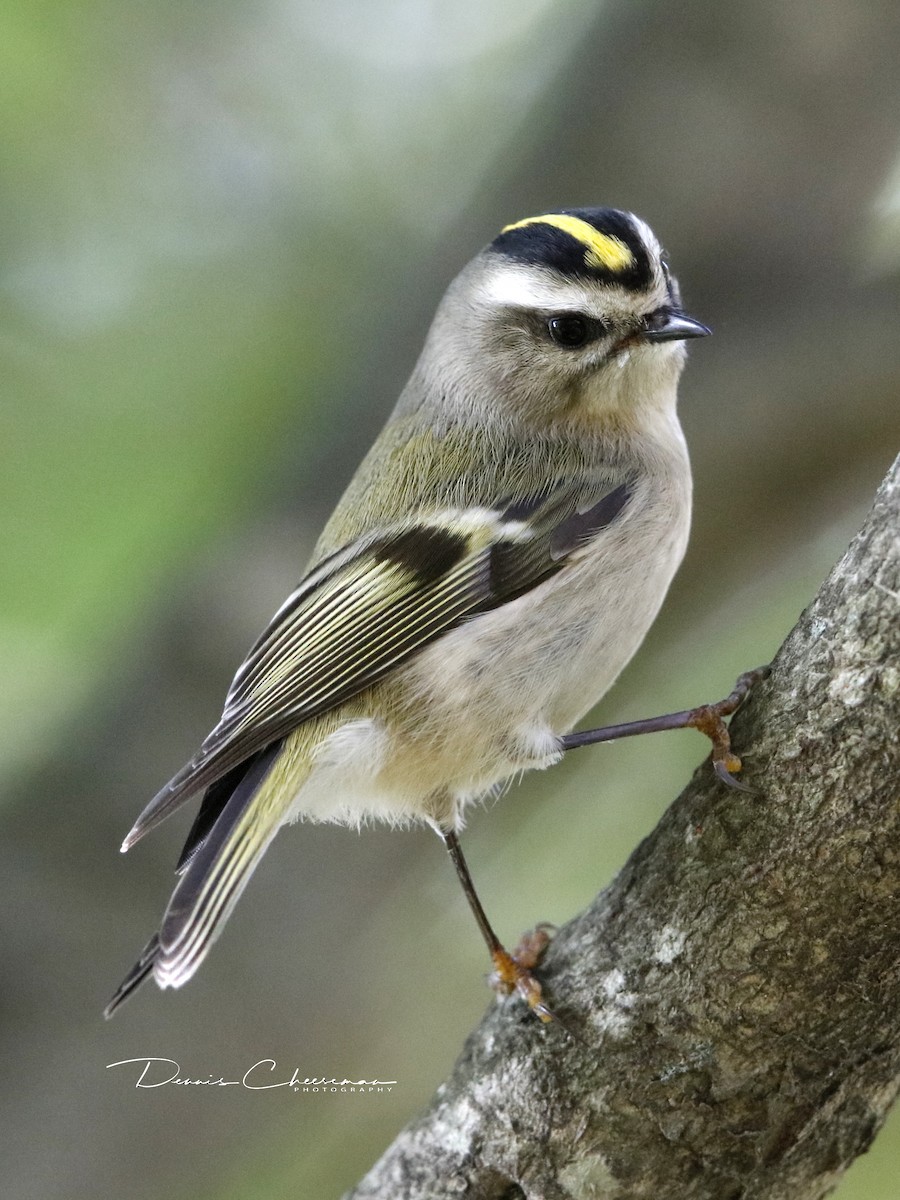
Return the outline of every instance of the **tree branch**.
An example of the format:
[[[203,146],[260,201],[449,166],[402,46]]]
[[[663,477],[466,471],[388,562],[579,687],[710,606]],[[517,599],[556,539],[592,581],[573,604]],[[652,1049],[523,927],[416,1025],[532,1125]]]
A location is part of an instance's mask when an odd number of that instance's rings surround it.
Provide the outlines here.
[[[705,763],[607,890],[556,936],[541,971],[545,994],[579,1040],[556,1025],[543,1026],[514,998],[492,1007],[426,1112],[405,1129],[349,1197],[416,1200],[462,1196],[484,1200],[623,1200],[627,1197],[733,1200],[808,1200],[825,1195],[880,1127],[900,1084],[898,758],[900,659],[897,652],[900,587],[900,458],[884,482],[864,526],[785,642],[771,672],[731,724],[735,745],[756,796],[724,791]]]

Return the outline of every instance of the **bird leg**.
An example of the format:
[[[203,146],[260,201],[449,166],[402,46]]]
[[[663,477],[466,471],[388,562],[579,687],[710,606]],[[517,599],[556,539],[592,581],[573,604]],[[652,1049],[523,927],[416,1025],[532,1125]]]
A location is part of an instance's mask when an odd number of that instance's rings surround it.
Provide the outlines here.
[[[486,915],[476,892],[457,835],[452,831],[440,829],[439,831],[453,863],[468,902],[488,947],[494,968],[490,980],[492,986],[499,995],[508,995],[517,992],[541,1021],[548,1022],[558,1018],[543,1001],[541,986],[531,971],[537,966],[550,940],[546,926],[541,926],[523,937],[512,955],[506,950],[495,933]]]
[[[732,751],[728,729],[724,720],[737,710],[753,686],[769,674],[770,667],[764,666],[740,675],[730,695],[719,702],[656,717],[569,734],[561,738],[561,749],[566,750],[641,734],[683,728],[696,728],[712,741],[712,759],[715,772],[728,785],[744,791],[752,790],[735,779],[733,773],[741,771],[741,759]],[[491,986],[501,995],[518,994],[542,1022],[562,1021],[543,1001],[541,985],[531,972],[538,966],[550,940],[547,925],[540,925],[522,938],[512,954],[506,950],[493,930],[477,894],[457,835],[453,831],[437,828],[457,872],[465,895],[487,945],[493,964]]]
[[[729,786],[745,791],[753,790],[734,779],[734,773],[741,771],[741,760],[731,749],[730,736],[724,718],[733,714],[742,703],[753,686],[769,674],[770,666],[764,666],[740,675],[730,696],[718,702],[656,717],[569,734],[561,737],[561,749],[566,750],[641,734],[683,728],[695,728],[711,740],[713,768],[720,779]]]

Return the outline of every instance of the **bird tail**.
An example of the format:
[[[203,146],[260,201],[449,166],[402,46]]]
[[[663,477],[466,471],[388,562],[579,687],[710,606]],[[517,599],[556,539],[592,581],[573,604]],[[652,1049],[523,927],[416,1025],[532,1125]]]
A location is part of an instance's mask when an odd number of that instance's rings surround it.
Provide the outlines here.
[[[181,878],[171,898],[158,933],[151,938],[134,967],[125,978],[103,1012],[107,1018],[152,974],[161,988],[182,986],[196,972],[230,915],[252,873],[281,824],[284,808],[279,789],[263,786],[282,744],[278,742],[252,760],[201,842],[180,862]]]
[[[103,1011],[103,1016],[108,1020],[120,1005],[140,986],[152,971],[159,952],[159,936],[155,933],[145,947],[136,963],[119,986]]]

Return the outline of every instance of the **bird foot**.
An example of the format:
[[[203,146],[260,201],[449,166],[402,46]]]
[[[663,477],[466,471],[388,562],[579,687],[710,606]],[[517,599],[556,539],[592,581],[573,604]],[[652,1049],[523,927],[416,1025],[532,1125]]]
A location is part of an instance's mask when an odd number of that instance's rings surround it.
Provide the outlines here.
[[[532,972],[539,964],[551,940],[550,930],[555,927],[543,922],[522,936],[511,954],[500,946],[492,952],[493,971],[490,977],[490,984],[497,994],[503,996],[517,993],[541,1021],[546,1023],[558,1019],[543,999],[541,986]]]
[[[732,692],[728,697],[716,703],[700,706],[690,712],[686,724],[707,736],[712,743],[712,762],[715,773],[723,783],[737,790],[753,794],[754,789],[740,782],[734,776],[743,769],[741,759],[732,751],[729,730],[723,719],[733,714],[743,702],[754,685],[771,673],[768,665],[744,673],[738,679]]]
[[[716,775],[729,786],[749,793],[754,791],[733,777],[741,769],[741,760],[731,749],[730,734],[724,718],[729,717],[736,711],[754,685],[769,674],[770,668],[765,666],[744,673],[738,679],[732,692],[724,700],[695,708],[616,725],[571,733],[560,738],[559,745],[563,751],[622,738],[683,728],[695,728],[709,738],[713,744],[712,761]]]

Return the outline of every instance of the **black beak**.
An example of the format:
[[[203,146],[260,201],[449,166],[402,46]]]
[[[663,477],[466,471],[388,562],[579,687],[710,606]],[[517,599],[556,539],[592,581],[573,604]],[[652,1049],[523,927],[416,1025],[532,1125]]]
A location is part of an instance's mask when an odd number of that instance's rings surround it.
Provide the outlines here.
[[[663,308],[649,315],[642,336],[643,340],[651,342],[662,342],[707,336],[712,332],[707,326],[680,311]]]

